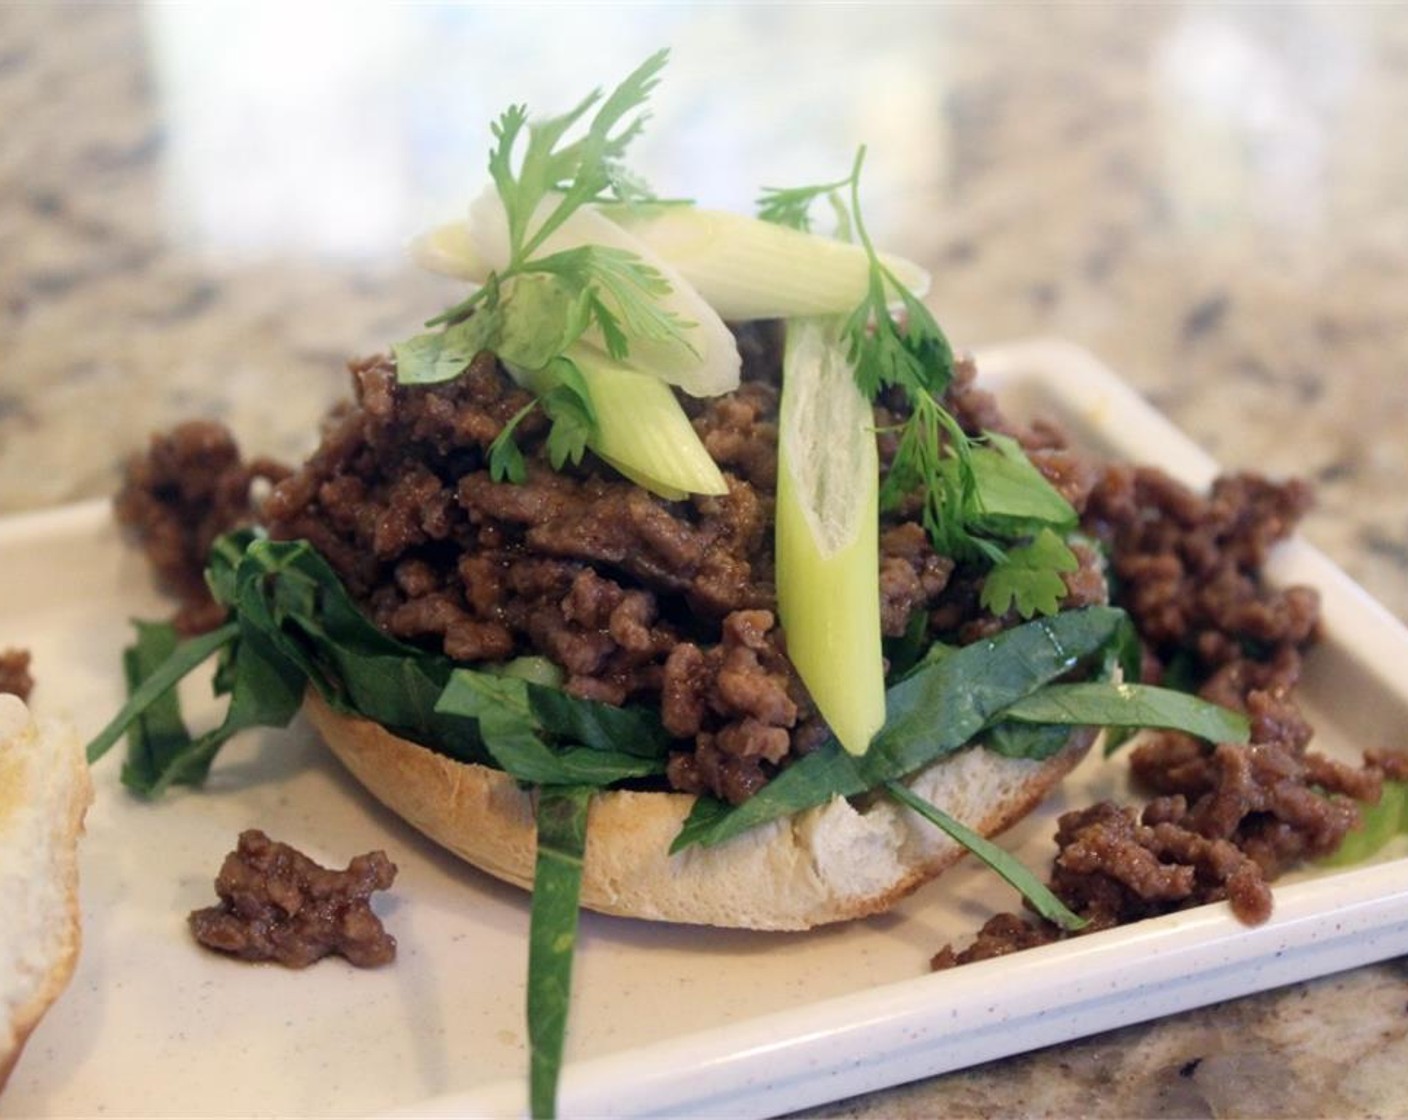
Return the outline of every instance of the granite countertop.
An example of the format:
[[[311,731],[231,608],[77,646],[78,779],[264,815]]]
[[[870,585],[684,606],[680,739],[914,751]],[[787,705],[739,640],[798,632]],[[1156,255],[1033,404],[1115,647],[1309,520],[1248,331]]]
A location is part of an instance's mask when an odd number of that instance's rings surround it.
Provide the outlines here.
[[[1068,338],[1101,356],[1225,465],[1312,478],[1320,497],[1303,530],[1400,619],[1408,618],[1408,157],[1408,13],[1394,5],[701,5],[358,8],[355,18],[315,8],[10,4],[0,15],[0,515],[110,494],[122,460],[155,430],[197,414],[225,419],[250,451],[293,457],[307,449],[312,420],[346,391],[345,358],[382,349],[450,300],[453,288],[408,266],[401,247],[428,222],[457,212],[481,183],[486,124],[508,95],[555,108],[617,75],[662,42],[676,45],[672,74],[640,152],[646,174],[663,190],[687,184],[706,203],[747,207],[754,185],[834,178],[865,140],[875,233],[933,270],[931,302],[951,336],[965,347],[1034,335]],[[1371,1116],[1408,1114],[1408,971],[1400,959],[814,1110],[814,1116]]]

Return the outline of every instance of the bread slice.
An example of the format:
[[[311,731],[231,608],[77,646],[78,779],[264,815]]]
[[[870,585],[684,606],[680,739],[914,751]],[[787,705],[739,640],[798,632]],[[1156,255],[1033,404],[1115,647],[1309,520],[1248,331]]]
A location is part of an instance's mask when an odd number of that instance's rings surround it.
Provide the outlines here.
[[[716,847],[669,854],[669,847],[695,801],[691,795],[613,791],[598,795],[591,804],[581,904],[599,912],[665,921],[751,929],[800,930],[883,912],[963,856],[963,848],[909,810],[883,797],[860,809],[844,799],[754,829]],[[502,771],[453,760],[395,736],[376,723],[336,713],[311,691],[304,710],[331,750],[376,798],[437,843],[496,877],[526,888],[531,887],[536,850],[532,796]],[[984,835],[995,835],[1028,813],[1080,761],[1094,740],[1094,732],[1078,731],[1060,753],[1043,762],[1007,758],[979,748],[966,749],[925,769],[909,784],[921,796]]]
[[[77,845],[92,790],[82,745],[72,727],[52,722],[37,723],[17,695],[0,694],[0,1090],[4,1085],[31,1031],[67,984],[75,966],[80,944],[80,919],[77,892]]]

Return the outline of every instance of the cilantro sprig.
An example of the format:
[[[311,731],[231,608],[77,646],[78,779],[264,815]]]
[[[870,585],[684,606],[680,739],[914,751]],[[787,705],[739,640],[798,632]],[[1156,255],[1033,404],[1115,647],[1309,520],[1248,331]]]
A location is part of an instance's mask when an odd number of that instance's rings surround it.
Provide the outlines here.
[[[804,230],[810,229],[810,210],[824,199],[836,213],[839,235],[852,236],[864,248],[870,265],[865,296],[844,321],[843,332],[862,392],[873,402],[890,390],[900,390],[910,411],[898,429],[895,454],[881,488],[881,508],[892,510],[919,496],[920,519],[936,549],[951,557],[983,563],[990,569],[982,591],[983,606],[1000,614],[1014,607],[1023,618],[1056,613],[1065,588],[1060,573],[1076,568],[1076,557],[1054,529],[1068,529],[1076,520],[1073,510],[1034,468],[1017,480],[1001,461],[1013,457],[1011,440],[996,455],[984,454],[998,437],[971,437],[942,402],[956,375],[953,348],[929,310],[881,259],[867,230],[860,204],[860,181],[866,150],[862,145],[846,178],[812,186],[764,190],[758,202],[759,218]],[[1025,491],[1031,515],[994,525],[985,496],[993,487],[992,471],[1004,471],[1006,483]]]
[[[487,166],[507,224],[507,262],[465,299],[426,322],[427,331],[393,346],[398,380],[404,384],[432,384],[454,379],[483,351],[493,351],[537,396],[527,411],[539,406],[552,422],[547,447],[554,466],[579,461],[597,423],[587,388],[567,351],[589,332],[614,360],[625,359],[634,341],[672,343],[693,351],[686,333],[692,325],[662,303],[672,288],[661,272],[628,250],[593,244],[543,253],[547,241],[584,207],[602,203],[633,203],[656,200],[648,186],[624,166],[623,157],[650,117],[643,109],[669,56],[663,49],[640,65],[607,96],[596,89],[565,114],[531,122],[526,105],[512,104],[491,127],[494,140]],[[522,413],[504,429],[491,448],[489,469],[497,480],[523,481],[527,468],[513,440]],[[585,133],[569,142],[568,134],[585,122]]]

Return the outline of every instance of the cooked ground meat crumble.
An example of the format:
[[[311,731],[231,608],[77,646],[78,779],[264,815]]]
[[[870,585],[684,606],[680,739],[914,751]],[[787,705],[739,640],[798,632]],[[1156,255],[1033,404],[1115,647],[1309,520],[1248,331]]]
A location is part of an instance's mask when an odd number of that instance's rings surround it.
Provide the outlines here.
[[[776,324],[753,324],[738,330],[745,380],[735,393],[683,403],[702,441],[726,475],[728,493],[672,502],[653,496],[592,459],[560,473],[546,464],[546,419],[530,411],[515,431],[529,467],[524,484],[497,483],[487,470],[490,443],[530,399],[486,353],[451,383],[401,386],[388,358],[352,363],[353,399],[327,417],[317,451],[298,469],[241,461],[231,436],[215,425],[189,425],[154,440],[146,458],[134,462],[117,510],[142,538],[167,585],[188,597],[181,616],[190,630],[218,622],[199,575],[210,540],[225,529],[257,518],[275,539],[307,539],[335,569],[355,599],[385,632],[469,663],[537,654],[560,666],[570,694],[604,702],[658,702],[666,730],[678,740],[666,773],[671,788],[742,802],[779,770],[823,741],[827,732],[787,657],[774,611],[772,540],[781,336]],[[1358,818],[1356,803],[1376,800],[1382,778],[1408,768],[1392,753],[1373,754],[1362,768],[1343,766],[1306,749],[1312,733],[1294,701],[1303,653],[1317,638],[1319,599],[1308,587],[1272,588],[1260,576],[1267,551],[1290,532],[1311,503],[1308,486],[1227,475],[1202,496],[1151,468],[1103,462],[1077,451],[1051,422],[1017,426],[977,384],[972,361],[960,360],[946,403],[968,432],[996,431],[1017,439],[1040,471],[1077,511],[1089,542],[1074,545],[1080,567],[1066,576],[1065,608],[1113,600],[1129,612],[1144,642],[1143,680],[1189,688],[1251,717],[1251,745],[1205,744],[1177,734],[1147,734],[1129,754],[1132,775],[1152,797],[1141,810],[1102,804],[1061,817],[1052,887],[1094,929],[1223,898],[1250,923],[1270,912],[1269,882],[1291,864],[1332,851]],[[888,514],[881,527],[878,580],[883,633],[898,638],[922,616],[927,637],[970,643],[1014,623],[979,609],[982,574],[934,553],[915,506]],[[934,967],[995,955],[1058,936],[1054,927],[1016,915],[994,918],[969,949],[941,951]],[[899,402],[882,399],[875,407],[882,465],[890,461]],[[256,478],[275,484],[257,510],[249,494]]]
[[[673,501],[657,498],[588,456],[579,469],[555,471],[546,463],[544,419],[531,412],[516,431],[529,465],[524,483],[495,482],[487,466],[490,443],[529,400],[487,353],[461,377],[442,385],[403,387],[385,357],[353,364],[354,402],[332,418],[313,458],[275,487],[260,515],[273,538],[306,538],[325,556],[375,621],[389,633],[471,663],[538,653],[562,667],[569,694],[610,703],[658,702],[668,730],[680,740],[667,772],[671,788],[740,802],[825,738],[825,728],[785,653],[775,613],[772,518],[775,483],[781,337],[772,324],[740,329],[745,381],[737,391],[718,398],[685,401],[693,425],[726,476],[728,493]],[[917,613],[929,615],[930,632],[972,641],[1015,620],[993,618],[977,606],[982,579],[936,554],[915,515],[902,511],[883,525],[879,577],[884,634],[902,636]],[[1098,557],[1091,551],[1069,581],[1068,607],[1104,599]],[[965,362],[953,390],[954,409],[986,418],[989,400],[972,387],[973,368]]]
[[[181,602],[174,624],[182,634],[200,633],[221,623],[223,612],[210,596],[203,573],[211,545],[223,532],[254,520],[252,489],[255,480],[276,481],[289,473],[286,467],[265,458],[245,463],[233,435],[217,422],[197,420],[183,423],[170,432],[153,435],[145,454],[132,456],[114,506],[117,519],[138,538],[162,588]]]
[[[1313,733],[1295,701],[1304,652],[1317,637],[1319,598],[1309,587],[1272,588],[1260,575],[1269,547],[1289,534],[1310,503],[1310,491],[1300,482],[1279,485],[1247,474],[1223,477],[1202,497],[1156,470],[1120,464],[1104,467],[1084,506],[1083,527],[1105,544],[1114,578],[1114,601],[1131,613],[1144,644],[1143,679],[1155,682],[1176,675],[1205,698],[1247,714],[1252,729],[1248,745],[1206,743],[1178,732],[1146,732],[1128,756],[1134,784],[1153,796],[1141,809],[1104,802],[1059,817],[1051,887],[1067,906],[1088,921],[1087,933],[1204,903],[1226,900],[1243,922],[1260,923],[1271,914],[1270,883],[1298,862],[1330,855],[1359,820],[1359,803],[1376,803],[1384,780],[1408,772],[1408,754],[1371,750],[1357,769],[1308,749]],[[936,970],[1060,939],[1064,935],[1053,923],[1008,913],[989,920],[969,947],[945,946],[931,962]]]
[[[0,649],[0,693],[10,693],[18,696],[23,700],[27,700],[33,688],[34,682],[30,669],[31,663],[31,654],[25,649],[12,647]]]
[[[391,888],[398,870],[381,850],[357,856],[341,871],[324,868],[299,851],[254,829],[241,833],[236,849],[227,856],[214,884],[221,903],[192,913],[188,921],[195,937],[203,946],[251,962],[273,961],[291,968],[304,968],[329,955],[341,955],[356,967],[376,967],[395,960],[396,944],[370,906],[371,893]]]

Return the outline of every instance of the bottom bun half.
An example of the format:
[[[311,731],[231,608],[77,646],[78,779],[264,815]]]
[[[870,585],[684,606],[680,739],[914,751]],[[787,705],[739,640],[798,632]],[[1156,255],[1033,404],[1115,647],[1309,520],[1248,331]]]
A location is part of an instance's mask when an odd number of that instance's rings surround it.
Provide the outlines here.
[[[843,799],[756,828],[717,846],[669,854],[669,848],[695,802],[692,794],[610,791],[597,795],[590,806],[581,905],[599,912],[662,921],[765,930],[800,930],[883,912],[962,857],[964,849],[917,815],[884,797],[860,808]],[[531,888],[537,847],[532,795],[501,770],[456,761],[392,734],[374,722],[337,713],[310,691],[304,711],[332,751],[371,794],[428,837],[482,870],[520,887]],[[918,795],[987,837],[996,834],[1029,813],[1090,749],[1095,732],[1077,731],[1062,751],[1044,761],[1012,759],[978,748],[961,751],[926,768],[909,783]]]

